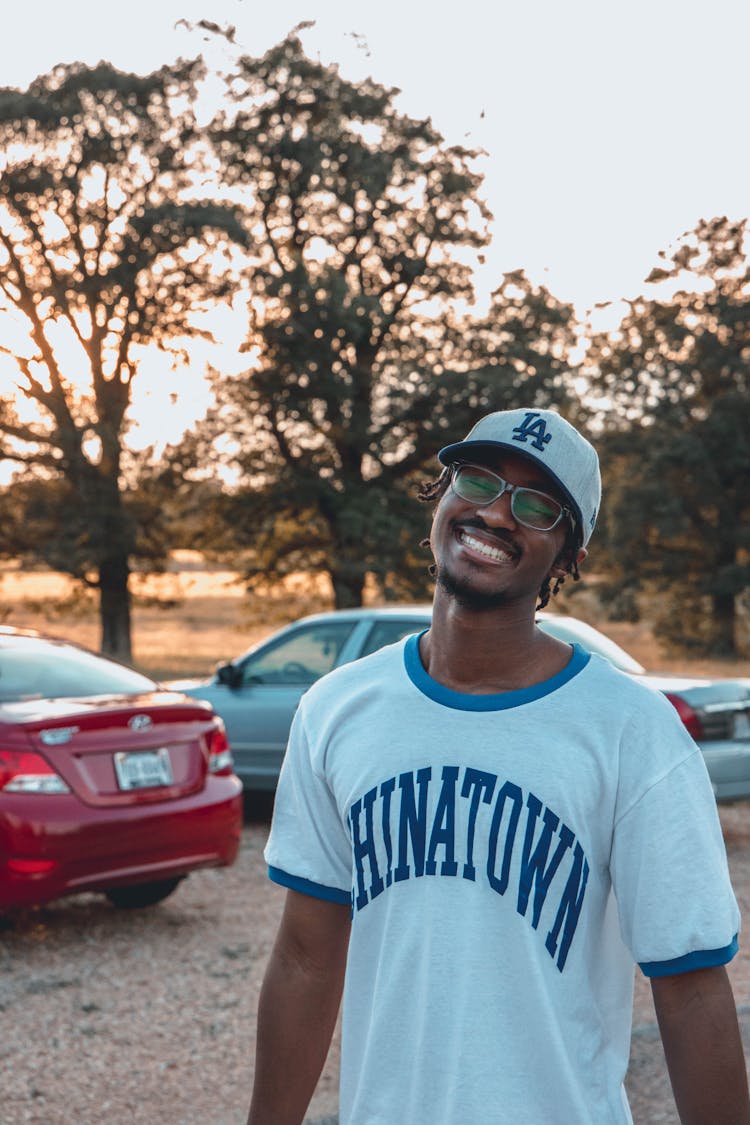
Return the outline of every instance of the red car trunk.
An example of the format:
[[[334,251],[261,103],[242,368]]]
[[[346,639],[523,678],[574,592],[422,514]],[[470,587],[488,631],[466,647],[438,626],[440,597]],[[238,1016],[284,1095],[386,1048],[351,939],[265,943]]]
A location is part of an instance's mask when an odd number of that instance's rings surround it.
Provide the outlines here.
[[[17,704],[12,710],[35,712],[24,725],[32,747],[45,758],[81,800],[92,806],[122,806],[150,801],[165,801],[189,795],[204,786],[208,765],[208,737],[215,727],[215,720],[209,709],[190,704],[176,695],[167,695],[163,692],[124,700],[97,700],[95,705],[85,700],[58,700],[51,704]],[[54,718],[47,715],[54,709]]]

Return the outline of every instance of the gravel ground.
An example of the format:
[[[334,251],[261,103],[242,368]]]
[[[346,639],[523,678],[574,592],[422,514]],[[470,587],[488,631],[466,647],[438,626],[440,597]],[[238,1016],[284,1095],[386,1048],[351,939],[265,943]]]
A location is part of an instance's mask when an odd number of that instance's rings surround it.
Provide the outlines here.
[[[152,1125],[156,1121],[179,1125],[241,1125],[245,1120],[252,1072],[257,992],[281,910],[283,892],[267,881],[261,853],[268,830],[268,802],[248,809],[240,858],[231,869],[195,873],[163,904],[146,912],[118,912],[96,895],[80,895],[5,921],[0,932],[0,1010],[4,1018],[0,1062],[2,1125],[102,1125]],[[637,976],[633,1042],[628,1088],[636,1124],[677,1124],[647,983]],[[750,919],[750,802],[720,808],[735,887],[744,916]],[[335,1043],[308,1114],[309,1125],[335,1125],[338,1050]],[[730,967],[748,1058],[750,1050],[750,942]]]

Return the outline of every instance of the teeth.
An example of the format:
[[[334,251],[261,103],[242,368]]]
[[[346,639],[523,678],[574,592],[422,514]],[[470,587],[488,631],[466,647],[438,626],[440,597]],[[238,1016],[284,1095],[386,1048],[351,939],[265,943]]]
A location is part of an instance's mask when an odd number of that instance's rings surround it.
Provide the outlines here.
[[[492,546],[476,538],[462,530],[461,535],[462,542],[474,550],[482,554],[497,561],[511,561],[511,555],[503,550]]]

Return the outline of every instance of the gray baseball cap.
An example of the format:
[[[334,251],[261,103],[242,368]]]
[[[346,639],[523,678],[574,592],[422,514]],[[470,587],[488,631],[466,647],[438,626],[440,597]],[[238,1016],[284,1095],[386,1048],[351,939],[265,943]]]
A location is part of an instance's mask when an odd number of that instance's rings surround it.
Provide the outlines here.
[[[505,449],[521,455],[542,467],[571,504],[581,530],[583,547],[587,544],[594,529],[601,498],[601,478],[597,453],[589,441],[555,411],[517,409],[491,413],[478,421],[463,441],[449,445],[440,450],[438,457],[442,464],[448,465],[456,461],[470,460],[475,454]]]

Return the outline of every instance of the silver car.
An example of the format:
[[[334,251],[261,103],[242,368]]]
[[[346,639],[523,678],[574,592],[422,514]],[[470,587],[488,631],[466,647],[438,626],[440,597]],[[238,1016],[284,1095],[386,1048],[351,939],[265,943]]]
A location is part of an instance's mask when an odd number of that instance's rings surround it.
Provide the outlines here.
[[[292,718],[302,695],[313,682],[332,669],[429,627],[431,616],[430,605],[345,609],[309,616],[283,628],[230,663],[220,665],[210,682],[182,681],[169,685],[191,696],[210,702],[224,721],[234,757],[234,768],[246,790],[275,790]],[[647,674],[642,666],[600,631],[570,616],[539,613],[538,625],[550,634],[604,656],[620,669],[649,683],[665,693],[702,750],[717,800],[750,798],[750,679],[714,680],[694,677]]]

